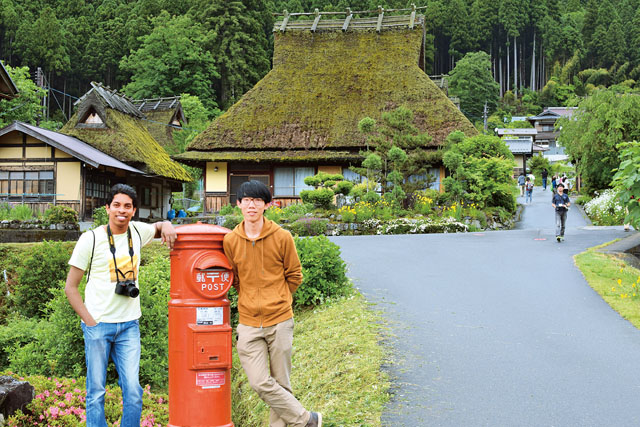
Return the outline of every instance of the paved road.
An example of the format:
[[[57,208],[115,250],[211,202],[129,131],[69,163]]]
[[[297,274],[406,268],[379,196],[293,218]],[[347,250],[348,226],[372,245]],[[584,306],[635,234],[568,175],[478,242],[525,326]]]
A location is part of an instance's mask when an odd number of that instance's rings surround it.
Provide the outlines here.
[[[522,221],[516,230],[474,233],[397,236],[362,236],[333,238],[341,247],[356,286],[383,311],[391,326],[390,338],[395,360],[386,368],[393,378],[394,396],[383,416],[383,426],[640,426],[640,414],[637,401],[640,394],[640,332],[611,309],[587,284],[571,257],[589,247],[628,235],[620,228],[589,227],[577,208],[569,211],[565,243],[554,241],[554,216],[550,203],[550,191],[535,190],[533,203],[525,207]]]

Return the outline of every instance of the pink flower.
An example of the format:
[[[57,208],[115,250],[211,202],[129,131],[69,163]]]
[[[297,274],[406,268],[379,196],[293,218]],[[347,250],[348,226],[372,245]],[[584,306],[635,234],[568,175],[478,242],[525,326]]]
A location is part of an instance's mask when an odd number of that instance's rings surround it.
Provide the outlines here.
[[[65,400],[69,401],[70,403],[73,398],[73,394],[70,392],[69,392],[65,394]]]
[[[161,396],[158,400],[158,403],[161,404],[165,401],[163,399]]]
[[[53,406],[54,407],[50,407],[49,410],[51,414],[52,418],[56,419],[58,417],[59,413],[59,409],[57,407]]]
[[[41,414],[39,417],[40,420],[43,420],[45,418],[44,415]]]
[[[59,402],[58,405],[59,407],[64,408],[66,406],[65,402]]]

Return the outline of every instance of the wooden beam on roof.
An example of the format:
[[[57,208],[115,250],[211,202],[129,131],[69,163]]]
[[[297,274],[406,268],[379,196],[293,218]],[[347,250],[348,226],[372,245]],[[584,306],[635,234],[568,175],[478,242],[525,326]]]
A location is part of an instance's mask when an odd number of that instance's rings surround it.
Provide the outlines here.
[[[315,10],[315,16],[316,16],[313,24],[311,28],[311,32],[315,33],[316,31],[317,26],[321,17],[318,7]]]
[[[376,30],[379,34],[381,31],[383,18],[384,16],[384,8],[381,6],[379,6],[378,9],[379,12]]]
[[[154,110],[158,108],[158,107],[162,101],[162,99],[161,97],[153,108]]]
[[[285,9],[283,13],[284,13],[284,18],[280,27],[280,32],[284,32],[286,31],[286,27],[290,16],[287,10]]]
[[[410,19],[409,28],[412,29],[414,28],[416,12],[416,8],[415,4],[412,4],[411,7],[412,10],[410,15]]]
[[[347,8],[346,11],[346,17],[344,23],[342,27],[342,31],[345,32],[348,28],[350,22],[352,18],[352,13],[350,8]]]

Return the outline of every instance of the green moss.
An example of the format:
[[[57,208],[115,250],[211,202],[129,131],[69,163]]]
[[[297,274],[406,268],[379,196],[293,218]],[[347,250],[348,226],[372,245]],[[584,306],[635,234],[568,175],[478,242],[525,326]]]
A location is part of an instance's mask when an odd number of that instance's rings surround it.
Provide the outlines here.
[[[359,154],[345,151],[320,151],[316,150],[308,151],[298,150],[300,151],[196,151],[189,151],[173,156],[173,159],[187,163],[196,163],[210,161],[249,161],[282,162],[303,161],[316,162],[320,160],[327,161],[334,160],[339,162],[348,161],[362,161],[363,157]]]
[[[461,130],[468,135],[476,135],[476,129],[418,66],[423,34],[423,28],[401,29],[386,30],[379,34],[368,30],[313,33],[307,31],[275,33],[274,68],[234,105],[214,122],[190,144],[188,150],[243,149],[289,149],[322,150],[357,149],[365,146],[365,137],[358,131],[357,122],[366,116],[378,119],[382,113],[402,105],[416,112],[416,125],[433,137],[433,146],[440,146],[452,130]]]
[[[152,111],[148,111],[144,113],[148,120],[143,120],[142,123],[155,140],[165,149],[174,147],[175,145],[173,138],[173,132],[178,130],[167,125],[173,117],[175,110],[171,109],[172,110]]]
[[[72,117],[59,132],[76,137],[109,155],[127,163],[142,163],[147,172],[182,181],[191,181],[191,177],[182,166],[172,160],[167,153],[150,134],[140,120],[115,110],[106,108],[106,129],[76,128],[78,118],[77,114]]]

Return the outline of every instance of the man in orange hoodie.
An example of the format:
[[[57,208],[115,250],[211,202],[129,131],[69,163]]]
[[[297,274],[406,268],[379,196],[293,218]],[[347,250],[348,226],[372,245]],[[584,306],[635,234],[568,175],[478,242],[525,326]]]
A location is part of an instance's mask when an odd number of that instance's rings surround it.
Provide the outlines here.
[[[307,411],[292,393],[290,382],[291,360],[294,322],[292,306],[293,294],[302,282],[302,270],[293,239],[290,233],[263,216],[264,212],[271,200],[271,194],[267,186],[257,180],[241,184],[237,193],[237,205],[241,208],[244,220],[224,237],[224,251],[232,266],[235,278],[234,286],[238,293],[239,324],[237,328],[237,349],[240,360],[251,386],[270,408],[270,427],[294,426],[299,427],[322,427],[322,417],[320,413]]]

